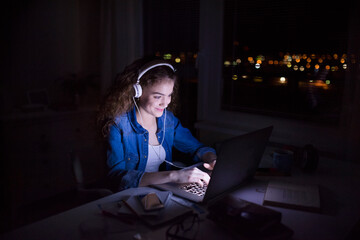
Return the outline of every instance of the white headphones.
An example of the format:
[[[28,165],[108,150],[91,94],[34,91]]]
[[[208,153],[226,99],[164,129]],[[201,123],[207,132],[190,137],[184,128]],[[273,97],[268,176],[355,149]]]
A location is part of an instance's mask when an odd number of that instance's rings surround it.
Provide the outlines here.
[[[173,70],[174,73],[175,71],[174,67],[170,64],[162,61],[160,60],[154,60],[156,61],[152,61],[144,66],[140,71],[138,76],[136,84],[133,85],[134,91],[135,89],[135,93],[134,97],[137,98],[141,97],[142,93],[142,88],[140,84],[140,80],[143,75],[148,71],[156,67],[161,66],[167,66]]]

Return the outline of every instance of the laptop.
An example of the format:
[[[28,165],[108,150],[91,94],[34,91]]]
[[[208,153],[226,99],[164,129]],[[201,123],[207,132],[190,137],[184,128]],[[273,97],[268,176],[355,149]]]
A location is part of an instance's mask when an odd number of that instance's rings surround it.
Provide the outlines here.
[[[198,167],[200,170],[207,171],[211,177],[210,181],[203,194],[195,193],[188,190],[188,187],[192,184],[169,183],[153,185],[155,187],[162,190],[170,191],[177,196],[199,203],[207,203],[211,200],[214,200],[223,196],[231,192],[249,182],[254,176],[258,167],[268,141],[274,127],[272,126],[258,130],[223,141],[216,146],[217,156],[217,161],[213,170],[211,171],[206,170],[202,165],[204,163],[198,163],[186,168]]]

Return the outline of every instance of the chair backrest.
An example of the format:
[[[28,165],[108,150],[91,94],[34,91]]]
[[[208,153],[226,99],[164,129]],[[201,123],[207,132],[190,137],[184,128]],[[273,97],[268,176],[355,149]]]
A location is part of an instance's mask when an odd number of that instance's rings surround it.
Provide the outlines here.
[[[107,170],[106,161],[105,157],[106,155],[101,147],[95,149],[89,149],[89,148],[73,150],[70,153],[71,162],[72,166],[72,170],[75,182],[78,188],[86,188],[90,186],[99,186],[100,181],[105,183],[107,178]],[[102,184],[103,188],[106,185]]]
[[[106,176],[103,176],[104,173],[101,171],[104,169],[99,169],[99,165],[103,165],[101,163],[99,164],[87,166],[93,161],[90,161],[85,164],[81,160],[80,155],[76,151],[72,151],[70,154],[72,166],[73,173],[77,188],[77,198],[79,203],[82,204],[99,199],[100,198],[113,194],[113,190],[110,190],[106,180]],[[86,178],[86,170],[90,169],[94,170],[92,169],[98,170],[98,174],[90,176],[91,177]],[[97,159],[100,161],[103,159],[99,158]],[[91,173],[94,171],[90,171],[90,175]]]
[[[72,166],[73,173],[74,177],[77,187],[78,188],[84,188],[84,181],[83,172],[80,160],[78,155],[74,150],[72,151],[71,151],[70,155]]]

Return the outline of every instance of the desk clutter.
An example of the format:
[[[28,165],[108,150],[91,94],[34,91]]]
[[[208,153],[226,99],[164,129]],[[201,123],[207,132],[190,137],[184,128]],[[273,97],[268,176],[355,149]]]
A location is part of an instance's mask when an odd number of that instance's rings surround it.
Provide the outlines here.
[[[319,171],[313,174],[305,174],[301,171],[294,171],[291,178],[284,177],[260,177],[230,194],[236,198],[228,202],[224,199],[209,205],[201,211],[193,208],[194,203],[172,196],[169,202],[165,201],[168,193],[149,187],[143,187],[128,189],[103,198],[20,228],[0,236],[3,240],[24,239],[28,240],[49,239],[59,240],[68,239],[167,239],[208,239],[283,239],[288,237],[295,239],[359,239],[358,234],[359,208],[360,196],[359,191],[354,191],[354,186],[360,185],[360,165],[326,158],[319,165]],[[322,214],[294,210],[282,207],[263,206],[263,200],[268,186],[273,187],[274,180],[293,184],[312,185],[319,186]],[[164,206],[163,210],[173,206],[184,210],[185,215],[174,215],[179,217],[172,220],[175,222],[167,222],[160,228],[153,228],[146,225],[121,201],[133,196],[140,196],[149,193],[156,193],[158,198]],[[264,208],[270,209],[280,213],[269,212],[265,217],[253,217],[254,221],[250,221],[252,215],[261,216]],[[140,198],[133,198],[143,211]],[[128,211],[122,215],[118,205],[119,201],[123,211]],[[143,212],[149,215],[161,210]],[[260,205],[250,205],[241,199]],[[98,206],[104,209],[103,214],[99,210]],[[195,204],[200,207],[204,206]]]
[[[190,224],[192,230],[199,228],[199,217],[203,216],[236,237],[248,239],[288,239],[293,235],[293,231],[289,228],[281,223],[282,214],[278,211],[253,203],[229,195],[208,206],[206,211],[201,212],[196,210],[193,205],[197,205],[187,201],[188,204],[183,203],[169,191],[161,191],[149,192],[141,192],[128,196],[124,196],[116,201],[104,203],[98,205],[104,215],[116,218],[130,225],[142,223],[151,228],[158,228],[166,225],[170,225],[166,233],[170,237],[187,234],[194,234],[193,231],[187,231],[181,232],[185,226]]]
[[[208,209],[209,211],[208,218],[232,233],[235,238],[248,239],[289,239],[293,234],[293,230],[282,224],[281,221],[282,213],[266,207],[237,198],[230,195],[212,205]]]
[[[104,215],[117,218],[122,221],[129,224],[134,224],[140,221],[150,227],[159,227],[182,218],[193,213],[192,209],[186,206],[184,206],[172,200],[172,192],[168,191],[158,191],[156,192],[150,192],[128,196],[126,196],[116,201],[106,203],[98,205]]]

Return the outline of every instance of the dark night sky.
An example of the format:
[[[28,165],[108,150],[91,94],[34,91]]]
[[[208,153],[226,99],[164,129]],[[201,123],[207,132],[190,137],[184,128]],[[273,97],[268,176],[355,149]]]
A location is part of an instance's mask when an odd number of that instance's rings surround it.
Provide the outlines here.
[[[235,40],[239,42],[239,46],[247,46],[252,50],[260,52],[277,52],[281,51],[300,52],[310,52],[314,51],[324,53],[328,53],[340,51],[345,52],[347,43],[348,4],[337,5],[327,2],[318,0],[314,1],[306,0],[302,1],[286,0],[265,1],[267,0],[248,1],[250,0],[240,1],[229,0],[225,2],[224,29],[224,44],[225,52],[231,52],[231,43]]]
[[[239,41],[239,47],[248,46],[252,51],[267,53],[283,51],[300,52],[310,52],[315,51],[319,53],[340,52],[346,52],[347,44],[347,29],[349,5],[349,0],[342,1],[343,4],[335,4],[322,0],[274,0],[270,1],[266,0],[225,0],[224,5],[224,42],[225,52],[231,52],[233,40]],[[152,51],[156,50],[177,52],[184,51],[198,51],[199,34],[199,1],[182,0],[172,1],[166,1],[146,0],[143,8],[148,10],[144,12],[145,40],[145,51]]]

